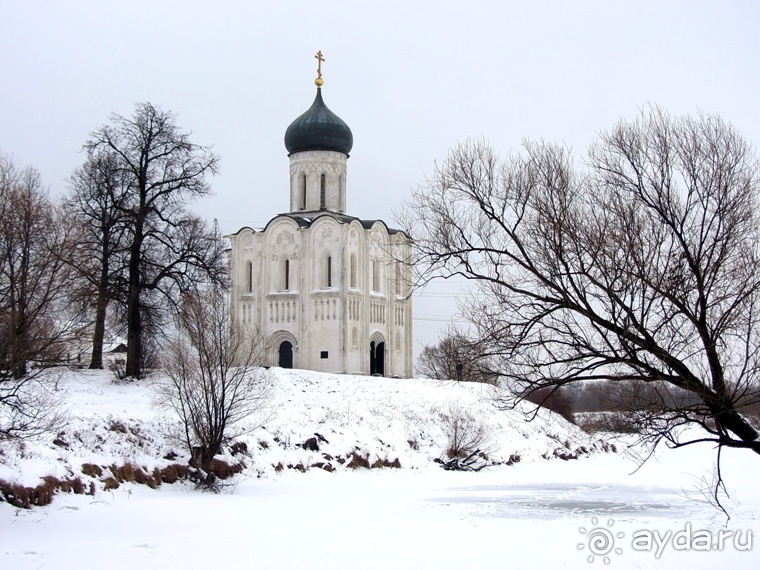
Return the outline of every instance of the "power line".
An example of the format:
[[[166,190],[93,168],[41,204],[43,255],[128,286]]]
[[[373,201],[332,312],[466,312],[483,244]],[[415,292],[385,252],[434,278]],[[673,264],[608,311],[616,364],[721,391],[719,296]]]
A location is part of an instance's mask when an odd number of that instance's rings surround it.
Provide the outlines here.
[[[413,317],[413,321],[443,322],[449,322],[468,323],[469,321],[463,318],[459,317],[454,317],[431,315],[415,315]]]

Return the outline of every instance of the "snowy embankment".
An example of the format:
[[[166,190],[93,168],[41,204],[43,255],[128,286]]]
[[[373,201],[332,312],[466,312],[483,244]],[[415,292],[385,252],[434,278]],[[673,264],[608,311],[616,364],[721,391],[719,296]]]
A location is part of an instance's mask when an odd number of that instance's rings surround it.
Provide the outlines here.
[[[248,476],[267,477],[285,469],[339,471],[365,464],[420,469],[439,468],[434,461],[445,457],[449,442],[446,430],[452,416],[468,414],[483,426],[488,437],[481,447],[489,464],[577,457],[608,448],[555,414],[543,411],[531,422],[526,422],[522,411],[499,411],[494,405],[493,387],[479,384],[324,374],[309,371],[273,369],[268,372],[272,391],[264,410],[245,427],[247,432],[226,445],[223,459],[231,465],[242,463]],[[0,462],[0,480],[34,488],[46,475],[62,480],[80,478],[87,489],[97,492],[114,484],[109,466],[138,466],[147,476],[170,465],[186,465],[190,457],[174,434],[180,433],[177,418],[154,405],[156,377],[134,382],[117,382],[110,372],[67,371],[57,383],[57,395],[68,412],[68,421],[58,433],[41,436],[18,446],[7,446]]]
[[[491,404],[489,388],[481,385],[327,375],[309,372],[273,370],[273,395],[262,425],[238,440],[248,452],[225,450],[225,461],[247,465],[219,494],[197,492],[191,483],[161,484],[156,491],[143,484],[122,482],[118,488],[105,488],[113,467],[134,466],[144,477],[164,477],[189,457],[169,436],[177,421],[151,405],[153,379],[119,385],[107,373],[67,373],[58,384],[58,393],[71,416],[63,431],[5,450],[0,462],[0,479],[32,486],[45,476],[81,480],[81,489],[96,496],[60,492],[50,505],[25,510],[0,502],[0,568],[74,570],[100,563],[117,570],[141,567],[201,568],[330,569],[591,568],[610,562],[617,568],[755,568],[757,562],[751,539],[760,535],[760,487],[756,484],[757,456],[744,450],[723,450],[723,474],[732,498],[721,497],[732,517],[729,521],[711,502],[715,448],[707,443],[674,450],[660,448],[641,468],[631,457],[634,447],[618,453],[581,453],[577,461],[560,460],[594,444],[588,436],[552,413],[525,424],[520,412],[500,412]],[[478,472],[447,472],[434,462],[446,452],[445,418],[453,401],[476,417],[491,431],[489,459],[501,463]],[[399,462],[401,469],[350,469],[354,453],[372,463]],[[698,531],[715,539],[706,553],[704,542],[684,544],[680,537]],[[641,533],[658,534],[657,548],[634,541]],[[320,450],[304,449],[313,437]]]

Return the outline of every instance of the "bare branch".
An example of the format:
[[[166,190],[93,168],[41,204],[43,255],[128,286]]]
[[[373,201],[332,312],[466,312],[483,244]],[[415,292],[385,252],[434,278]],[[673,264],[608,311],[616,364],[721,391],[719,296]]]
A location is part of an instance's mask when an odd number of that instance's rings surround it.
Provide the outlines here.
[[[414,241],[418,284],[439,278],[464,277],[474,284],[476,293],[462,310],[477,332],[477,342],[494,365],[508,390],[502,404],[509,406],[535,391],[600,381],[627,386],[652,385],[653,391],[637,389],[632,397],[638,407],[630,413],[650,444],[664,440],[681,446],[675,432],[684,425],[697,425],[719,446],[741,447],[760,453],[758,432],[745,415],[747,396],[758,393],[760,356],[760,242],[758,208],[759,173],[755,152],[733,127],[713,116],[673,118],[655,106],[630,123],[622,121],[591,146],[583,168],[578,168],[565,148],[547,143],[525,143],[525,153],[500,159],[483,141],[459,144],[414,193],[400,222]]]

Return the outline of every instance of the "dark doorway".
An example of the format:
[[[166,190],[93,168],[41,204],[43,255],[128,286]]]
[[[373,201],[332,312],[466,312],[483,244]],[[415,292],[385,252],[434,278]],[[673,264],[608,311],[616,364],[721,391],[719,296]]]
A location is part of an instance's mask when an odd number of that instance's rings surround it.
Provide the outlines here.
[[[371,341],[370,346],[370,375],[384,376],[385,342],[376,343],[375,341]]]
[[[293,368],[293,347],[292,343],[286,340],[281,343],[279,347],[279,363],[278,363],[281,368]]]

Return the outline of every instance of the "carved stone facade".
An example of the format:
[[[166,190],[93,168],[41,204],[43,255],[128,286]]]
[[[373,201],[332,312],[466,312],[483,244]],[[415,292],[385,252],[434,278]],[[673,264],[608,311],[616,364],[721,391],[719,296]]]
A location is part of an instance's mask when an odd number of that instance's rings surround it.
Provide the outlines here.
[[[262,232],[245,227],[230,237],[231,243],[232,321],[256,329],[268,342],[271,366],[286,364],[288,346],[282,347],[282,343],[290,343],[292,367],[311,370],[406,377],[412,376],[412,331],[409,266],[401,260],[408,260],[411,253],[409,241],[403,233],[389,230],[382,221],[367,222],[325,212],[308,219],[286,214],[275,217]],[[247,249],[243,244],[252,242],[253,246]]]
[[[291,199],[290,208],[292,212],[299,211],[310,211],[327,209],[342,213],[346,207],[346,191],[347,155],[333,151],[306,151],[295,154],[291,157],[290,168]]]

